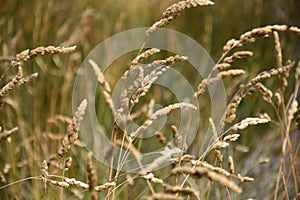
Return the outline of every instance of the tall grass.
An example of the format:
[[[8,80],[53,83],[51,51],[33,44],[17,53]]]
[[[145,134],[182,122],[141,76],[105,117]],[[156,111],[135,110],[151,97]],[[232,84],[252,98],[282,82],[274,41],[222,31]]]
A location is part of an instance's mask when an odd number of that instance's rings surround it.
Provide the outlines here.
[[[36,2],[25,4],[5,1],[1,10],[0,28],[4,30],[1,36],[0,81],[0,199],[246,199],[299,199],[299,132],[300,110],[298,105],[299,97],[300,66],[298,50],[300,31],[294,19],[299,19],[293,11],[298,2],[288,2],[286,7],[280,8],[281,2],[268,3],[258,0],[252,5],[231,0],[226,3],[201,0],[185,0],[177,2],[143,1],[126,2],[104,1],[102,5],[96,3],[48,2]],[[113,151],[108,151],[107,156],[112,163],[109,168],[93,158],[92,153],[86,151],[84,142],[77,137],[88,102],[84,99],[72,116],[71,107],[71,92],[76,73],[84,57],[99,42],[115,33],[136,26],[145,26],[153,24],[144,35],[148,38],[160,27],[174,28],[191,35],[204,44],[216,62],[211,72],[201,82],[193,83],[197,105],[185,102],[173,102],[173,97],[168,96],[164,90],[156,89],[155,80],[171,67],[177,68],[188,65],[189,58],[182,55],[170,55],[157,49],[141,49],[137,55],[132,54],[124,56],[114,63],[110,71],[102,72],[95,61],[89,60],[100,85],[97,111],[100,119],[106,116],[105,128],[110,131],[111,141],[123,150],[123,159],[114,156]],[[178,132],[178,110],[192,111],[197,109],[203,113],[195,140],[189,148],[186,144],[186,137]],[[207,108],[210,101],[207,88],[220,81],[225,83],[228,101],[220,121],[214,121]],[[154,123],[166,115],[170,115],[167,125],[150,140],[138,138]],[[164,153],[147,166],[143,166],[141,153],[151,147],[166,147]],[[120,94],[122,101],[119,107],[112,101],[112,89],[119,77],[129,81]],[[136,173],[128,173],[121,170],[129,151],[133,154],[140,168]],[[281,16],[275,21],[268,15],[263,15],[267,6],[281,10],[290,21]],[[249,13],[254,13],[253,23],[239,22],[233,23],[232,18],[241,16],[238,10],[243,10],[243,17],[251,22]],[[130,117],[141,126],[131,132],[128,122]],[[205,139],[205,132],[208,126],[212,131],[209,140]],[[128,76],[137,72],[137,78],[131,83]],[[169,166],[156,170],[158,166],[171,161]],[[156,102],[166,106],[159,109],[153,108]],[[186,71],[186,76],[193,79],[193,71]],[[145,9],[154,14],[153,18],[146,16]],[[114,160],[119,160],[117,169],[112,168]],[[152,71],[148,71],[139,66],[143,63]],[[108,113],[116,115],[114,121]],[[273,25],[281,20],[283,25]],[[201,147],[206,142],[206,147],[202,152]],[[196,15],[200,21],[193,21]],[[285,11],[289,7],[291,13]]]

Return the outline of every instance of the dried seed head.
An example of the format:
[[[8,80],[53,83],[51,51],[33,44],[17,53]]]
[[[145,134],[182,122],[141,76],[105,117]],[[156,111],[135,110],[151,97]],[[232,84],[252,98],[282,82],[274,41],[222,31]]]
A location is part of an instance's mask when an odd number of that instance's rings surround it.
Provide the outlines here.
[[[274,40],[275,46],[276,55],[277,67],[281,67],[282,65],[282,50],[280,42],[279,35],[277,31],[273,31]]]
[[[82,120],[85,113],[85,111],[87,107],[87,100],[83,100],[77,109],[72,120],[72,123],[69,124],[67,131],[68,132],[66,136],[64,137],[62,145],[59,149],[58,151],[58,155],[61,159],[64,156],[71,147],[72,144],[74,144],[78,137],[78,132],[80,128],[80,123]]]
[[[166,9],[163,13],[164,17],[175,16],[179,14],[184,10],[188,8],[193,7],[209,5],[213,5],[215,4],[211,1],[207,0],[183,0],[181,1],[173,4]]]
[[[230,172],[229,172],[222,168],[213,166],[214,165],[211,165],[208,163],[204,161],[199,161],[197,160],[191,163],[195,166],[199,166],[208,168],[208,169],[220,174],[227,176],[230,176],[231,175]]]
[[[96,75],[99,83],[100,85],[103,89],[103,93],[105,101],[106,101],[110,108],[113,113],[116,113],[115,107],[111,96],[111,89],[110,85],[106,79],[100,68],[95,61],[94,61],[90,59],[88,61],[93,68]]]
[[[72,157],[69,157],[65,159],[65,162],[64,167],[65,171],[68,171],[72,163]]]
[[[259,74],[250,81],[247,85],[247,86],[251,86],[257,84],[255,83],[261,82],[266,79],[271,78],[269,77],[275,76],[286,73],[287,72],[293,67],[294,63],[294,62],[291,63],[285,66],[277,68],[274,68],[268,71],[264,71]]]
[[[298,103],[296,99],[295,98],[292,102],[290,107],[288,111],[288,120],[291,121],[294,117],[294,115],[297,111],[298,107]]]
[[[223,157],[222,153],[220,149],[214,149],[214,151],[216,155],[217,161],[220,163],[224,162],[223,161]]]
[[[239,174],[238,173],[237,178],[238,178],[240,182],[253,182],[254,180],[254,178],[248,177],[247,176],[243,177]]]
[[[45,182],[49,174],[48,169],[48,163],[45,159],[42,163],[42,165],[40,169],[41,174],[44,180]]]
[[[245,57],[253,56],[253,52],[249,51],[237,51],[239,52],[235,52],[232,56],[226,57],[224,58],[223,62],[226,63],[231,63],[238,59],[247,58]]]
[[[116,186],[116,182],[107,182],[107,183],[97,186],[94,188],[97,192],[102,192],[100,191],[106,190],[112,187]]]
[[[146,199],[148,200],[182,200],[183,198],[177,194],[163,193],[157,193],[153,194]]]
[[[225,70],[231,67],[231,64],[227,63],[219,63],[221,64],[217,64],[214,68],[218,69],[219,70]]]
[[[225,116],[224,121],[222,127],[224,128],[226,124],[227,123],[231,123],[236,118],[236,114],[237,108],[239,105],[242,99],[242,95],[243,89],[240,89],[235,95],[227,107],[225,112]]]
[[[160,50],[156,48],[152,48],[148,50],[147,50],[135,58],[134,59],[131,64],[131,68],[139,64],[144,60],[157,53],[161,51]]]
[[[221,174],[219,174],[204,167],[191,168],[187,167],[178,167],[174,169],[173,169],[171,173],[174,174],[189,174],[194,177],[197,178],[199,178],[206,177],[212,181],[214,181],[218,182],[223,185],[239,193],[243,192],[242,191],[241,188],[232,181],[225,176]]]
[[[81,188],[88,189],[89,189],[89,185],[83,182],[79,181],[74,178],[65,178],[64,181],[70,185],[73,185]]]
[[[235,171],[233,159],[230,155],[228,158],[228,165],[230,173],[233,174],[235,173]]]
[[[207,80],[205,79],[204,78],[198,86],[198,87],[197,91],[194,93],[194,97],[197,98],[202,94],[204,93],[207,87]]]
[[[92,154],[90,151],[87,156],[87,166],[88,182],[89,188],[91,195],[91,199],[94,200],[98,199],[97,197],[97,193],[95,192],[94,187],[95,187],[97,183],[97,179],[96,174],[92,161]]]
[[[232,142],[237,140],[240,136],[240,134],[232,134],[224,137],[224,141],[231,141]]]
[[[175,15],[173,16],[169,16],[161,19],[153,24],[146,32],[146,37],[150,37],[153,33],[154,32],[159,28],[165,26],[169,24],[173,21],[175,20],[175,18],[179,15]]]
[[[153,173],[149,173],[146,175],[142,176],[142,178],[143,178],[154,183],[161,184],[163,184],[163,180],[161,179],[155,178]]]
[[[245,74],[245,71],[241,69],[230,69],[232,70],[223,71],[219,72],[218,75],[221,79],[222,78],[228,76],[236,76],[240,75]]]
[[[67,182],[63,181],[57,181],[48,179],[47,182],[51,183],[53,185],[58,186],[64,188],[68,188],[70,186]]]
[[[21,52],[22,53],[17,54],[14,60],[15,62],[26,61],[35,57],[39,55],[54,54],[64,54],[73,52],[76,48],[76,46],[66,47],[59,47],[49,46],[45,47],[41,46],[31,50],[28,49]]]
[[[268,119],[256,117],[252,118],[254,117],[249,117],[236,124],[231,127],[231,129],[236,131],[237,130],[242,130],[246,128],[250,125],[254,125],[267,123],[271,121]]]
[[[300,109],[298,109],[296,120],[296,124],[299,131],[300,131]]]
[[[153,114],[151,115],[149,119],[144,122],[137,130],[131,133],[130,134],[130,138],[133,139],[142,133],[151,126],[156,119],[162,116],[164,116],[168,114],[172,111],[178,109],[192,109],[196,110],[197,108],[193,105],[189,103],[181,102],[183,103],[178,103],[172,104],[157,111]]]

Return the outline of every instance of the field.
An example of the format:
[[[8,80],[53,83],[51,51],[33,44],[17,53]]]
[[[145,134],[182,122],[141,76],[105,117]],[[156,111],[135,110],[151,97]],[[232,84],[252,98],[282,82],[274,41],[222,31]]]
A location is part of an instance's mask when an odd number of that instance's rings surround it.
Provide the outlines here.
[[[299,90],[300,82],[300,1],[230,0],[226,1],[188,0],[77,1],[7,1],[3,0],[0,10],[0,199],[203,199],[300,199],[300,176],[299,172],[300,124]]]

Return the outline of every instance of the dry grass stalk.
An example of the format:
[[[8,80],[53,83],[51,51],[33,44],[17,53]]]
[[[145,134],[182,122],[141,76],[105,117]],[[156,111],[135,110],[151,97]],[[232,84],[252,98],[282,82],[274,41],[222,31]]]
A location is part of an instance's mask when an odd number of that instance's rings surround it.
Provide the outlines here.
[[[272,91],[270,90],[261,83],[258,83],[254,86],[257,88],[258,88],[261,93],[262,93],[263,97],[264,100],[269,103],[272,103],[272,99],[273,95]]]
[[[44,180],[44,182],[46,182],[49,174],[48,170],[49,166],[49,164],[45,159],[42,163],[42,165],[40,169],[41,174]]]
[[[114,144],[121,146],[125,149],[129,150],[138,160],[141,160],[142,158],[142,156],[138,149],[136,149],[134,145],[128,143],[128,142],[125,141],[121,142],[123,141],[116,139],[118,140],[115,140]]]
[[[298,109],[298,103],[296,99],[294,99],[291,104],[290,108],[288,110],[288,121],[293,121],[291,120],[295,117],[294,116]]]
[[[183,103],[178,103],[172,104],[157,111],[153,114],[151,115],[149,119],[144,122],[137,130],[131,133],[130,134],[130,138],[133,139],[141,134],[153,124],[154,120],[162,116],[168,115],[172,110],[181,109],[192,109],[196,110],[197,108],[193,105],[189,103],[181,102]]]
[[[151,74],[146,75],[143,79],[141,79],[139,86],[134,92],[131,97],[131,101],[130,99],[131,104],[135,105],[139,100],[142,96],[146,95],[146,94],[149,90],[154,82],[158,79],[158,76],[165,72],[170,66],[177,62],[187,60],[187,57],[183,56],[175,55],[177,56],[171,56],[163,60],[156,60],[147,66],[155,69],[149,73]],[[136,88],[136,84],[135,87],[133,88]],[[128,93],[127,96],[128,98]]]
[[[173,134],[172,138],[173,136],[173,143],[175,147],[181,147],[183,142],[183,138],[182,137],[178,132],[178,130],[176,126],[172,125],[171,128]]]
[[[142,169],[141,174],[143,174],[156,170],[158,166],[159,167],[166,162],[168,162],[175,159],[172,159],[178,157],[182,154],[182,150],[176,147],[171,149],[167,147],[164,147],[166,148],[162,151],[160,151],[161,156],[158,157],[152,161],[149,165]]]
[[[193,7],[208,5],[213,5],[215,4],[211,1],[207,0],[183,0],[181,1],[173,4],[166,9],[163,13],[164,18],[161,19],[153,24],[146,32],[146,36],[148,37],[159,28],[171,23],[173,21],[174,21],[177,16],[179,16],[182,11],[188,8]]]
[[[211,148],[216,149],[220,149],[225,148],[229,146],[229,143],[228,143],[224,141],[219,140],[217,139],[214,143],[213,147]]]
[[[95,185],[96,187],[97,179],[96,174],[92,161],[92,154],[90,151],[87,155],[87,167],[88,181],[89,189],[91,197],[92,200],[94,200],[98,199],[96,191],[94,189]]]
[[[237,178],[238,178],[240,182],[253,182],[254,180],[254,178],[248,177],[246,176],[244,177],[239,174],[238,173]]]
[[[235,169],[233,159],[230,155],[228,158],[228,165],[230,173],[233,174],[235,173]]]
[[[72,185],[76,186],[80,188],[87,189],[89,189],[89,185],[81,181],[79,181],[74,178],[64,178],[64,181],[70,185]]]
[[[190,187],[182,188],[181,186],[175,185],[164,184],[163,187],[164,185],[165,191],[163,192],[167,193],[171,193],[174,194],[178,193],[185,196],[190,195],[198,196],[198,192],[192,188]]]
[[[223,140],[226,142],[226,141],[230,141],[233,142],[237,140],[240,136],[240,134],[230,134],[232,135],[225,136]]]
[[[281,67],[282,65],[282,50],[280,41],[278,32],[277,31],[273,31],[274,41],[275,45],[276,57],[277,67]]]
[[[1,126],[0,128],[0,141],[8,139],[11,135],[17,131],[18,131],[19,128],[17,127],[15,127],[9,130],[4,130],[6,131],[1,132]]]
[[[291,68],[289,68],[289,69],[285,71],[281,74],[279,76],[280,84],[278,89],[277,90],[278,93],[283,94],[285,90],[288,85],[288,80],[286,79],[288,79]],[[289,61],[288,60],[287,65],[291,64],[291,61]],[[293,64],[294,66],[294,63]]]
[[[146,199],[148,200],[182,200],[183,198],[175,194],[165,193],[156,193],[151,196]]]
[[[107,182],[107,183],[97,186],[93,189],[95,189],[95,191],[100,192],[104,190],[106,190],[110,188],[115,186],[116,184],[116,182]]]
[[[194,94],[194,97],[197,98],[204,93],[206,89],[208,84],[207,83],[207,79],[203,79],[199,85],[198,86],[197,90]]]
[[[153,173],[149,173],[146,175],[142,176],[142,178],[143,178],[154,183],[159,184],[163,184],[164,183],[163,180],[155,177],[154,178],[154,174]]]
[[[209,119],[210,126],[212,130],[212,135],[213,133],[212,139],[217,139],[218,135],[215,124],[213,121],[213,120],[210,116]]]
[[[131,63],[131,65],[130,69],[131,69],[135,66],[139,64],[144,60],[157,53],[161,51],[160,50],[156,48],[152,48],[148,50],[147,50],[141,54],[139,55],[135,58],[133,60]]]
[[[131,109],[130,108],[129,102],[134,103],[139,101],[137,100],[129,100],[133,97],[132,96],[141,85],[143,81],[144,77],[144,71],[142,67],[139,67],[138,69],[139,71],[137,76],[134,80],[133,83],[126,88],[124,86],[124,88],[121,93],[121,103],[117,111],[116,116],[116,121],[119,127],[124,128],[125,128],[128,120],[129,120],[128,117]],[[129,75],[133,73],[133,67],[131,70],[127,70],[122,77],[123,81],[124,80],[127,84]]]
[[[252,79],[251,80],[247,85],[247,86],[251,86],[263,81],[273,76],[276,76],[284,73],[288,71],[293,67],[294,63],[294,62],[291,63],[285,66],[277,68],[274,68],[268,71],[264,71],[262,72]]]
[[[71,147],[72,144],[74,144],[78,137],[78,132],[80,128],[80,123],[82,120],[85,113],[85,111],[87,107],[87,99],[83,100],[77,109],[72,120],[72,123],[69,124],[67,131],[68,132],[66,136],[64,137],[63,142],[61,147],[59,148],[58,153],[59,158],[62,158],[68,151]]]
[[[275,92],[274,94],[275,100],[276,98],[276,103],[278,106],[281,105],[282,101],[282,98],[280,93],[279,92]]]
[[[72,163],[72,157],[69,157],[65,159],[64,170],[67,171],[68,171]]]
[[[18,69],[17,75],[8,83],[0,89],[0,99],[3,100],[6,98],[9,92],[15,88],[17,86],[18,86],[21,79],[23,75],[23,71],[21,66],[19,66]],[[1,107],[0,106],[0,110],[3,105],[4,103],[4,100],[3,103],[0,104]]]
[[[221,174],[219,174],[204,167],[191,168],[187,167],[178,167],[172,170],[172,174],[188,174],[196,178],[199,178],[206,177],[212,181],[214,181],[218,182],[223,185],[228,187],[236,192],[241,193],[242,191],[242,189],[232,181],[225,176]]]
[[[227,63],[223,62],[225,63],[216,64],[214,68],[214,71],[216,69],[221,70],[225,70],[231,67],[231,64]]]
[[[37,56],[39,55],[54,54],[66,54],[75,51],[76,47],[77,46],[65,47],[61,47],[49,46],[45,47],[41,46],[31,50],[29,49],[25,50],[20,53],[16,55],[13,61],[15,62],[26,61],[32,59]]]
[[[0,111],[3,106],[5,102],[4,99],[7,97],[8,93],[16,87],[23,84],[28,82],[34,78],[38,76],[38,74],[36,73],[34,73],[28,76],[24,77],[23,76],[23,71],[21,65],[20,67],[20,63],[18,63],[18,71],[16,76],[8,83],[3,87],[0,90]]]
[[[47,183],[51,183],[53,185],[58,186],[63,188],[67,188],[71,185],[64,181],[58,181],[47,179]]]
[[[221,78],[228,76],[236,76],[240,75],[245,74],[245,71],[241,69],[233,69],[231,70],[223,71],[219,72],[217,76]]]
[[[213,84],[219,81],[224,77],[229,76],[236,76],[240,75],[245,74],[245,71],[241,69],[231,69],[233,70],[222,71],[218,73],[216,77],[210,77],[207,79],[203,79],[198,86],[197,90],[194,94],[194,97],[197,98],[204,93],[208,85],[209,85]],[[227,67],[224,62],[222,65],[220,64],[220,68],[221,66],[224,68],[222,69],[227,69]],[[219,64],[218,66],[217,64],[213,70],[215,70],[219,68]],[[229,66],[230,68],[230,65]]]
[[[146,37],[150,37],[153,33],[154,32],[159,28],[167,25],[171,23],[178,15],[173,15],[175,16],[171,16],[163,18],[153,24],[146,32]]]
[[[30,81],[38,76],[38,73],[35,73],[31,74],[27,76],[22,77],[19,82],[20,85],[26,83]]]
[[[243,89],[239,89],[239,90],[235,95],[227,107],[225,112],[225,116],[224,121],[222,127],[224,128],[227,122],[228,123],[232,123],[236,117],[236,114],[237,108],[239,105],[242,99],[242,95]]]
[[[296,125],[298,129],[299,131],[300,129],[300,109],[298,109],[296,120]]]
[[[223,157],[224,157],[220,149],[214,149],[215,155],[217,159],[218,162],[221,163],[223,162]]]
[[[257,38],[267,37],[272,33],[275,31],[280,32],[284,32],[289,31],[294,33],[300,35],[300,29],[297,27],[285,25],[268,25],[268,26],[257,28],[251,30],[241,35],[239,39],[231,39],[227,42],[223,48],[222,58],[225,55],[234,48],[240,46],[241,46],[246,43],[251,43],[255,42]]]
[[[154,68],[162,66],[170,66],[176,63],[176,62],[185,61],[189,58],[185,56],[174,55],[176,56],[171,56],[163,60],[156,60],[146,66],[149,67]]]
[[[261,37],[265,37],[272,33],[273,31],[282,32],[289,31],[297,34],[300,35],[300,29],[297,27],[290,26],[286,25],[269,25],[264,27],[252,29],[252,30],[245,33],[241,35],[239,41],[243,42],[253,42],[253,39]]]
[[[182,0],[181,2],[175,3],[170,6],[163,12],[163,16],[166,17],[172,16],[176,16],[182,12],[184,10],[188,8],[200,6],[210,5],[214,5],[214,2],[207,0]]]
[[[237,51],[239,52],[235,52],[232,56],[226,57],[224,58],[223,62],[226,63],[231,63],[238,59],[246,58],[250,56],[253,56],[253,52],[249,51]]]
[[[116,113],[115,107],[111,96],[111,89],[110,85],[103,74],[100,68],[97,64],[97,63],[90,59],[89,62],[91,66],[92,66],[97,77],[99,83],[103,89],[103,93],[105,101],[106,101],[110,108],[113,113]]]
[[[271,121],[268,119],[256,117],[249,117],[236,124],[231,127],[231,129],[236,131],[238,130],[242,130],[246,128],[250,125],[254,125],[267,123]]]
[[[193,161],[192,164],[195,166],[199,166],[207,168],[210,170],[215,172],[226,176],[230,176],[231,175],[230,172],[229,172],[222,168],[218,167],[216,167],[204,161],[200,161],[196,160],[197,161]]]
[[[187,154],[183,155],[179,157],[171,158],[170,161],[174,164],[182,163],[183,162],[187,162],[192,163],[196,162],[195,160],[195,156]]]

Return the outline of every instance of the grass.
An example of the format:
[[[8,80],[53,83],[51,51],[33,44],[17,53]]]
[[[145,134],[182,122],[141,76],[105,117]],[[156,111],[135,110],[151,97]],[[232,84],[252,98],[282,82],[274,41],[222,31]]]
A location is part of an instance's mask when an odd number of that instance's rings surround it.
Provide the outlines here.
[[[299,130],[300,112],[299,105],[300,64],[297,48],[299,42],[300,30],[296,25],[290,25],[298,17],[292,12],[296,3],[289,2],[281,10],[289,20],[272,21],[265,11],[266,7],[280,9],[280,2],[267,3],[257,0],[254,6],[232,0],[225,3],[200,0],[175,1],[132,2],[132,6],[123,0],[117,4],[106,0],[102,6],[95,3],[80,3],[38,2],[26,4],[6,1],[1,11],[3,18],[0,22],[1,29],[5,30],[0,37],[1,46],[0,71],[0,199],[246,199],[299,199]],[[182,55],[172,55],[158,49],[145,49],[125,55],[113,63],[110,70],[102,72],[96,61],[88,60],[98,80],[97,97],[97,117],[104,126],[112,143],[121,149],[117,154],[113,146],[105,151],[106,165],[93,157],[93,153],[86,150],[84,141],[79,138],[80,126],[89,104],[88,100],[83,100],[72,113],[72,87],[78,69],[85,56],[94,46],[107,37],[133,26],[146,26],[153,24],[145,33],[146,41],[161,27],[173,28],[193,36],[207,48],[216,62],[210,73],[199,82],[190,82],[195,89],[194,102],[180,102],[168,91],[156,86],[154,82],[171,68],[178,69],[190,80],[196,80],[194,71],[189,70],[189,58]],[[219,113],[223,116],[216,122],[208,108],[211,104],[208,88],[221,82],[226,85],[227,107]],[[201,112],[200,125],[193,143],[188,145],[189,130],[179,130],[181,110],[188,115],[194,112]],[[244,15],[254,9],[254,23],[232,23],[232,17],[240,17],[236,7],[240,5]],[[126,82],[119,94],[122,98],[120,105],[116,105],[112,97],[112,90],[120,77]],[[161,148],[160,154],[153,155],[150,163],[145,163],[142,153]],[[135,160],[137,168],[133,173],[123,171],[126,161]],[[165,119],[166,123],[160,131],[152,133],[152,125]],[[138,128],[132,129],[129,117],[139,124]],[[153,11],[154,19],[146,15],[145,10]],[[148,132],[152,134],[152,138],[139,138]],[[209,126],[210,136],[205,134]],[[200,21],[191,19],[202,17]],[[281,21],[283,25],[275,25]]]

